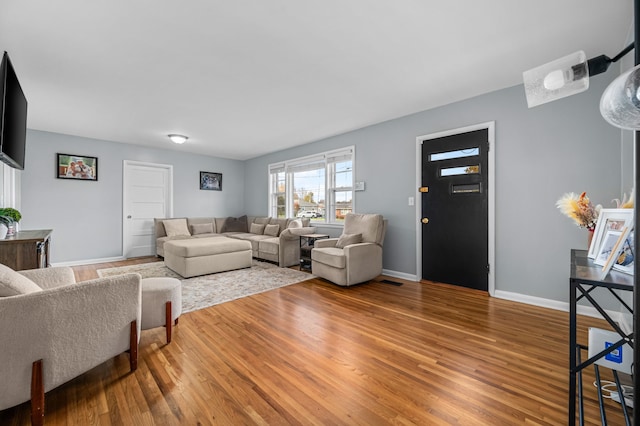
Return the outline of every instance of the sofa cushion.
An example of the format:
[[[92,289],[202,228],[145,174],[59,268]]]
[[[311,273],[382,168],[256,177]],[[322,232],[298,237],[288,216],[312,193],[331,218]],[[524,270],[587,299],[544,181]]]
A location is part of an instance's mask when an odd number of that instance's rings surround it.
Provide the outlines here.
[[[252,223],[265,225],[270,223],[271,218],[269,217],[257,217],[252,221],[254,222]]]
[[[214,232],[213,227],[213,223],[203,223],[201,224],[194,224],[190,225],[191,235],[206,234],[210,234]]]
[[[33,292],[42,291],[42,288],[40,287],[31,280],[3,264],[0,264],[0,297],[5,297],[33,293]]]
[[[231,232],[248,232],[248,227],[247,216],[245,215],[237,218],[233,217],[227,217],[224,221],[220,233]]]
[[[261,235],[264,233],[265,227],[267,225],[255,223],[252,223],[250,227],[250,233],[252,234]]]
[[[185,218],[179,219],[171,219],[163,220],[164,227],[167,235],[169,237],[185,235],[187,236],[191,235],[187,226],[187,222]]]
[[[264,253],[275,255],[279,255],[279,238],[275,237],[270,237],[259,242],[259,252]]]
[[[279,235],[280,229],[280,225],[278,224],[270,224],[266,226],[264,230],[264,235],[273,236],[275,237]]]
[[[331,247],[326,248],[314,248],[311,252],[311,256],[313,261],[319,262],[329,266],[342,269],[346,267],[346,257],[344,253],[343,249]]]
[[[349,245],[361,243],[362,241],[362,234],[358,233],[359,234],[342,234],[339,238],[337,242],[335,247],[339,248],[343,248]]]

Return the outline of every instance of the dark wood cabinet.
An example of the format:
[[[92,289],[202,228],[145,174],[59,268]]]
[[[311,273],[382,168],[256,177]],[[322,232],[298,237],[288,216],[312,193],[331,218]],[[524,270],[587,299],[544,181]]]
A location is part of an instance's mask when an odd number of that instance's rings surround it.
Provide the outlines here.
[[[26,231],[20,231],[15,234],[0,241],[0,263],[1,263],[15,270],[22,270],[29,269],[44,268],[49,266],[49,247],[52,230],[28,230]]]

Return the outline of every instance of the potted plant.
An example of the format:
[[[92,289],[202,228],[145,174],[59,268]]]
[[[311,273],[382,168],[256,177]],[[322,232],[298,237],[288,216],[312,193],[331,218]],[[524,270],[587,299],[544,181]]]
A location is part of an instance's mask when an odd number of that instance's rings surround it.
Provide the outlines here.
[[[21,219],[22,217],[20,212],[13,208],[7,207],[5,208],[0,208],[0,238],[5,238],[6,236],[10,236],[14,235],[16,231],[15,226]]]

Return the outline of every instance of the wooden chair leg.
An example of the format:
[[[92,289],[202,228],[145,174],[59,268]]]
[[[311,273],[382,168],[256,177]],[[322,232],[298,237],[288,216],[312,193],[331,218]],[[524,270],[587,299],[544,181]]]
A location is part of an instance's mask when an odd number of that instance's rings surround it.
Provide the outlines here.
[[[130,335],[130,348],[129,352],[130,360],[130,369],[132,372],[137,369],[138,351],[137,321],[135,320],[131,322]]]
[[[165,311],[166,317],[165,316],[166,337],[167,343],[168,345],[171,341],[172,329],[172,316],[171,301],[167,301],[165,307]]]
[[[44,424],[44,394],[43,371],[42,359],[39,360],[32,363],[31,392],[31,421],[33,426],[40,426]]]

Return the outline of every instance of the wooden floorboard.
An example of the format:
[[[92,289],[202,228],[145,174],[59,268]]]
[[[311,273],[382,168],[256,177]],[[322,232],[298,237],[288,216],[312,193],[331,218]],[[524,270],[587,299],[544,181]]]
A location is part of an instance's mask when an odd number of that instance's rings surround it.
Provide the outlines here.
[[[339,287],[318,278],[182,315],[174,330],[172,343],[166,346],[163,328],[142,331],[137,372],[130,373],[127,354],[120,355],[46,394],[45,421],[47,425],[318,425],[334,424],[371,425],[396,424],[413,425],[562,425],[567,423],[568,389],[568,313],[488,297],[485,293],[434,283],[417,283],[393,278],[403,286],[374,282],[348,288]],[[585,375],[586,410],[587,424],[600,424],[592,372]],[[1,425],[29,425],[29,403],[0,412]],[[79,281],[97,277],[96,269],[157,260],[143,258],[123,262],[73,267]],[[624,424],[618,404],[607,401],[609,425]],[[586,326],[605,327],[602,321],[581,317],[580,339],[586,342]]]

